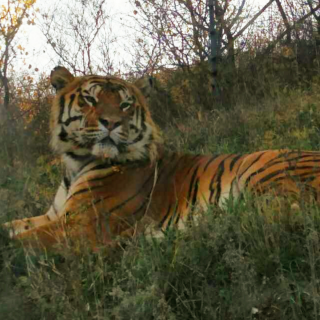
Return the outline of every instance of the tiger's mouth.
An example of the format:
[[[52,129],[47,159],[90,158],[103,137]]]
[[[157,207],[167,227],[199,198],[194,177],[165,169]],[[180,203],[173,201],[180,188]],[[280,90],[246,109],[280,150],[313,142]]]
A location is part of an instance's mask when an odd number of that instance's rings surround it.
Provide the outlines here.
[[[97,143],[99,143],[103,145],[109,145],[116,146],[115,142],[112,140],[110,136],[108,136],[104,138]]]
[[[115,158],[119,153],[119,152],[118,148],[113,140],[109,137],[106,137],[101,140],[97,142],[93,145],[92,152],[93,155],[98,157],[107,158]]]

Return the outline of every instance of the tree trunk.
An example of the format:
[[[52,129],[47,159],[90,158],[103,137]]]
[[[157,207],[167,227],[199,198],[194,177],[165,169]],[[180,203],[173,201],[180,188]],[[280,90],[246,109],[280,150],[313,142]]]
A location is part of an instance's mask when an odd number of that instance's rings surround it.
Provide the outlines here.
[[[312,13],[313,11],[313,15],[317,23],[317,30],[316,43],[317,47],[320,47],[320,14],[317,14],[315,9],[314,11],[313,5],[311,0],[307,0],[309,7],[311,11]]]
[[[276,2],[281,15],[287,30],[287,42],[288,44],[291,43],[291,34],[290,25],[284,10],[280,1],[281,0],[275,0]]]
[[[209,28],[210,40],[210,51],[209,62],[211,79],[211,85],[214,96],[218,97],[219,95],[219,89],[217,81],[217,75],[218,59],[219,53],[218,40],[215,15],[216,1],[218,0],[209,0],[208,4],[209,6],[210,24]]]
[[[11,118],[9,107],[10,103],[10,96],[9,81],[7,75],[8,64],[9,58],[9,45],[7,42],[4,54],[4,58],[3,67],[0,71],[0,78],[1,86],[4,92],[4,97],[0,104],[1,111],[0,112],[0,117],[1,133],[2,139],[1,143],[7,155],[8,163],[12,167],[14,163],[13,149],[12,142],[14,136],[13,133],[13,126],[10,122]]]

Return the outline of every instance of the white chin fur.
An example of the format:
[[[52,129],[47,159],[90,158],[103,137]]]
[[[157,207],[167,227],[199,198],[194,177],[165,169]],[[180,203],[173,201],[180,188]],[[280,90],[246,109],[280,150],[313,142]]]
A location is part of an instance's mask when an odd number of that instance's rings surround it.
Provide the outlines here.
[[[112,158],[112,159],[118,156],[119,155],[119,151],[118,150],[115,146],[111,145],[101,144],[97,144],[93,146],[92,153],[94,156],[106,158]]]

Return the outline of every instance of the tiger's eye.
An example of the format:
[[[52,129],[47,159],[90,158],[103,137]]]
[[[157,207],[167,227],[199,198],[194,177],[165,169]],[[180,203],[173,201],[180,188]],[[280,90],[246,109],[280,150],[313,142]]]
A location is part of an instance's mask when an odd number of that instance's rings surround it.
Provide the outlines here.
[[[90,96],[86,96],[84,97],[85,99],[86,100],[94,106],[97,104],[96,100],[94,100],[96,99]]]
[[[80,94],[78,98],[78,104],[80,108],[84,107],[87,103],[86,102],[83,96],[83,95]]]

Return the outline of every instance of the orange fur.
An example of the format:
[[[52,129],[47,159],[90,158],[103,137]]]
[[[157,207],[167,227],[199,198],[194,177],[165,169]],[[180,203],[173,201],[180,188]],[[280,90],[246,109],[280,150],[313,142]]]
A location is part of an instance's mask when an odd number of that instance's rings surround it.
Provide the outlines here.
[[[164,231],[170,226],[178,225],[180,221],[187,223],[188,219],[192,219],[196,213],[196,205],[205,208],[210,204],[223,205],[223,199],[227,199],[231,196],[237,198],[246,190],[261,194],[272,190],[279,194],[290,194],[299,197],[303,191],[308,192],[316,198],[320,190],[320,152],[264,151],[242,156],[236,155],[221,155],[215,158],[211,156],[198,156],[173,154],[158,160],[157,164],[152,166],[148,163],[119,166],[116,171],[102,170],[94,174],[90,172],[82,176],[72,186],[64,209],[63,216],[58,221],[49,223],[44,226],[28,231],[19,235],[19,239],[29,242],[34,235],[42,246],[49,247],[63,240],[65,236],[71,239],[80,239],[87,238],[93,247],[105,244],[110,244],[117,236],[125,233],[131,235],[138,231],[144,230],[152,225],[155,232],[157,228]]]

